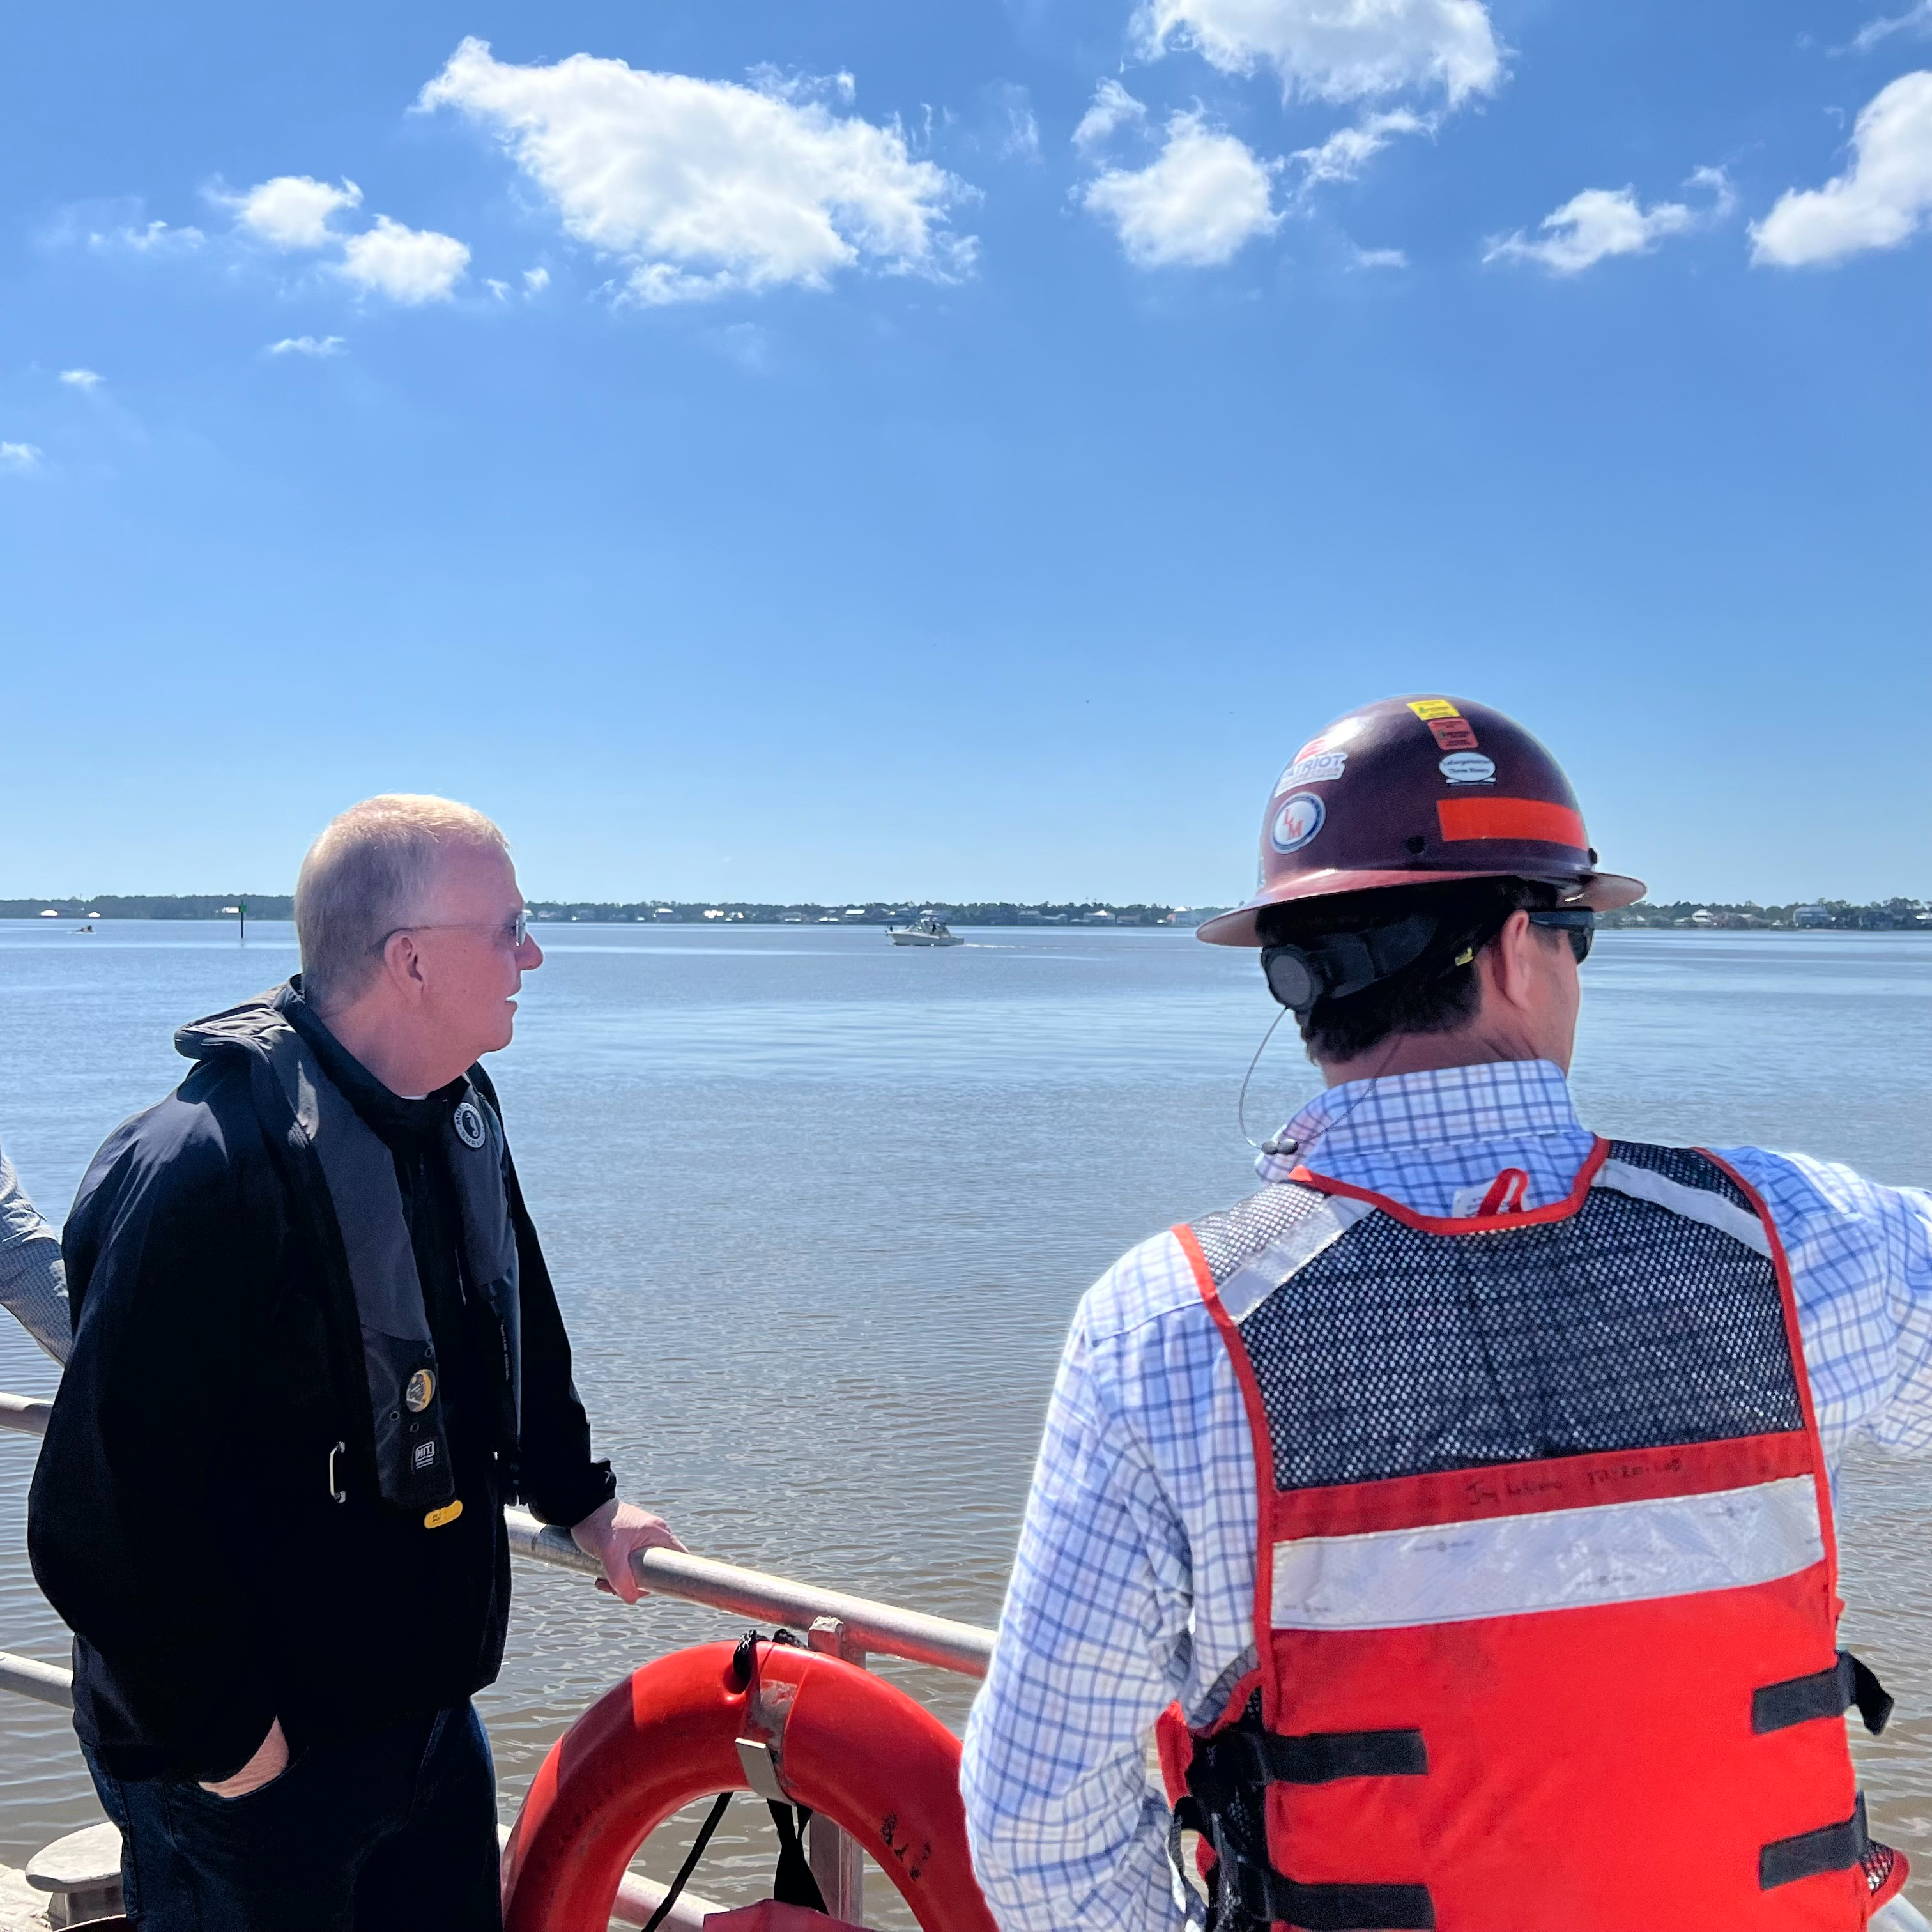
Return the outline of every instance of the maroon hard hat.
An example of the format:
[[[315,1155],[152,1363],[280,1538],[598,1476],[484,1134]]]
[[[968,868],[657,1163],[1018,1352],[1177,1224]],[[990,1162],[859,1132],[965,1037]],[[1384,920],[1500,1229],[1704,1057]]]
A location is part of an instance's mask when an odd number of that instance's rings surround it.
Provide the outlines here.
[[[1381,700],[1345,714],[1302,746],[1282,773],[1270,798],[1262,831],[1260,875],[1256,896],[1244,906],[1202,923],[1198,937],[1212,944],[1258,946],[1256,914],[1263,906],[1365,890],[1498,876],[1550,882],[1561,888],[1562,903],[1603,910],[1626,905],[1643,896],[1642,881],[1598,870],[1574,795],[1561,767],[1538,739],[1498,710],[1459,699],[1424,695]]]

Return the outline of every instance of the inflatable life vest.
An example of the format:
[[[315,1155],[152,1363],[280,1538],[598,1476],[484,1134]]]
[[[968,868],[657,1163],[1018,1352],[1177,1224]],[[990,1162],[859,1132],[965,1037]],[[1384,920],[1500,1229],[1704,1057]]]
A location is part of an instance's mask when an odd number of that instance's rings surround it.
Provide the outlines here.
[[[305,1210],[327,1266],[347,1283],[359,1330],[368,1421],[360,1454],[350,1466],[369,1470],[382,1502],[402,1511],[446,1521],[455,1490],[445,1426],[442,1379],[391,1151],[328,1076],[315,1053],[284,1014],[302,994],[296,982],[179,1030],[177,1049],[195,1060],[238,1050],[249,1058],[252,1096],[268,1143],[290,1179],[298,1211]],[[494,1106],[468,1084],[447,1120],[443,1140],[460,1210],[461,1256],[466,1282],[495,1325],[501,1348],[478,1352],[494,1359],[499,1373],[497,1432],[500,1446],[513,1455],[517,1437],[520,1359],[518,1254],[505,1184],[506,1139]],[[332,1458],[328,1478],[338,1500],[346,1500],[347,1473]]]
[[[898,1688],[843,1659],[752,1638],[688,1648],[644,1666],[588,1708],[550,1751],[532,1784],[505,1850],[502,1879],[505,1932],[604,1932],[628,1864],[650,1831],[694,1798],[745,1790],[825,1814],[853,1836],[890,1878],[924,1932],[998,1932],[972,1874],[959,1785],[960,1744],[938,1719]]]
[[[1161,1756],[1177,1825],[1201,1829],[1217,1928],[1516,1932],[1856,1928],[1904,1883],[1906,1860],[1868,1838],[1842,1717],[1853,1702],[1875,1731],[1891,1707],[1875,1677],[1834,1646],[1839,1606],[1830,1498],[1786,1264],[1763,1204],[1727,1167],[1702,1152],[1599,1141],[1567,1200],[1526,1210],[1434,1218],[1307,1170],[1177,1234],[1232,1357],[1252,1432],[1261,1495],[1254,1664],[1216,1717],[1190,1731],[1175,1706],[1160,1726]]]

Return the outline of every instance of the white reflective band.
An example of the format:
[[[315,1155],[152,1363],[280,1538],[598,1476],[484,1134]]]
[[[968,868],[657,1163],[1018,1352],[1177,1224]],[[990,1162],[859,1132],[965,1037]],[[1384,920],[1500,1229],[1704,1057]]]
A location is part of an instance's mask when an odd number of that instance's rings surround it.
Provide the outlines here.
[[[1719,1492],[1498,1517],[1448,1525],[1277,1542],[1274,1549],[1272,1622],[1276,1628],[1340,1630],[1401,1628],[1652,1599],[1763,1583],[1808,1568],[1824,1556],[1815,1484],[1808,1476]]]
[[[1721,1231],[1768,1258],[1769,1240],[1759,1216],[1718,1193],[1681,1184],[1656,1172],[1613,1160],[1606,1160],[1593,1178],[1592,1184],[1648,1202]]]
[[[1224,1308],[1238,1325],[1280,1286],[1333,1244],[1349,1227],[1374,1210],[1366,1204],[1345,1197],[1331,1197],[1291,1226],[1281,1238],[1241,1267],[1218,1290]]]

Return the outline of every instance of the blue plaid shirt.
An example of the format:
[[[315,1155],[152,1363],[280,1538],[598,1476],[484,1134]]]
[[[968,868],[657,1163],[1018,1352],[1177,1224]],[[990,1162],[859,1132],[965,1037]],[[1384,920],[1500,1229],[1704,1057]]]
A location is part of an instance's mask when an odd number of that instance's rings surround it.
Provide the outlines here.
[[[1166,1858],[1167,1810],[1147,1783],[1148,1733],[1160,1711],[1178,1699],[1192,1724],[1207,1720],[1253,1658],[1258,1494],[1250,1430],[1228,1358],[1178,1240],[1166,1232],[1131,1250],[1088,1292],[1076,1312],[1057,1379],[991,1670],[968,1724],[962,1779],[975,1868],[1002,1932],[1172,1932],[1180,1921]],[[1766,1202],[1790,1259],[1820,1427],[1832,1472],[1854,1434],[1898,1454],[1932,1451],[1932,1193],[1872,1185],[1843,1166],[1747,1148],[1724,1154]],[[1298,1162],[1434,1215],[1465,1213],[1504,1167],[1526,1173],[1528,1208],[1566,1196],[1592,1145],[1557,1067],[1538,1061],[1483,1064],[1342,1084],[1319,1095],[1285,1130],[1300,1151],[1258,1163],[1264,1181],[1285,1180]]]
[[[44,1350],[64,1364],[73,1345],[59,1235],[39,1214],[20,1184],[3,1149],[0,1150],[0,1306],[10,1312]]]

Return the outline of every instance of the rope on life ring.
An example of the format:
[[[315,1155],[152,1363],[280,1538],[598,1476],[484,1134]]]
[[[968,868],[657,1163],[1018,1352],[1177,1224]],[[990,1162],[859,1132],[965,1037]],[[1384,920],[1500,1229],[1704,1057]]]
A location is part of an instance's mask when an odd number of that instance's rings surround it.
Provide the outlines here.
[[[836,1822],[868,1852],[906,1900],[922,1932],[998,1932],[972,1874],[958,1784],[960,1743],[935,1717],[898,1688],[836,1656],[759,1641],[699,1646],[645,1665],[590,1707],[550,1750],[529,1791],[505,1850],[502,1882],[506,1932],[605,1932],[620,1884],[639,1845],[660,1823],[695,1798],[728,1791],[776,1792]]]

